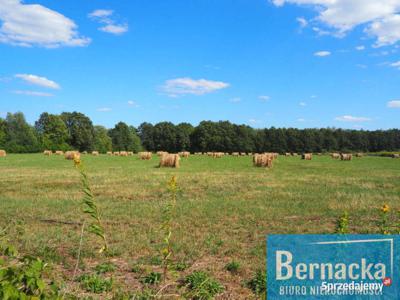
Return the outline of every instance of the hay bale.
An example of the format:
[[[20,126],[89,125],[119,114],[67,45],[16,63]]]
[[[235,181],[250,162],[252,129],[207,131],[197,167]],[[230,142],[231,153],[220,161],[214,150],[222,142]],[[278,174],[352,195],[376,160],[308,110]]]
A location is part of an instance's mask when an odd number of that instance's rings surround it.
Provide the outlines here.
[[[272,155],[264,153],[265,154],[255,154],[253,157],[253,165],[256,167],[272,168],[274,159]]]
[[[161,156],[165,154],[168,154],[168,152],[164,151],[158,151],[156,152],[157,156]]]
[[[340,154],[338,153],[332,153],[331,155],[332,159],[339,159],[340,158]]]
[[[58,150],[54,152],[56,153],[54,154],[59,155],[64,155],[64,152],[60,150]]]
[[[54,153],[50,150],[44,150],[43,154],[46,156],[49,156],[53,154]]]
[[[127,152],[128,156],[133,156],[135,154],[131,151],[129,151]]]
[[[138,155],[140,159],[145,160],[150,160],[152,157],[152,153],[150,152],[139,152]]]
[[[285,156],[291,156],[291,153],[287,153],[289,152],[285,153]]]
[[[359,158],[363,157],[365,155],[362,153],[356,153],[356,155],[355,156]]]
[[[179,152],[178,154],[180,157],[187,158],[190,156],[190,152],[186,151],[181,151],[183,152]]]
[[[92,151],[92,155],[95,156],[99,156],[99,152],[97,151]]]
[[[298,156],[298,153],[293,153],[295,152],[291,153],[292,156]]]
[[[312,153],[304,153],[303,155],[302,153],[301,159],[306,160],[312,160]]]
[[[246,153],[244,152],[240,152],[240,156],[246,156]]]
[[[180,164],[179,165],[180,157],[178,154],[164,154],[161,158],[160,160],[159,167],[168,167],[179,168]]]
[[[110,156],[114,155],[113,154],[111,151],[107,151],[106,154]]]
[[[224,155],[224,153],[222,152],[213,152],[212,157],[215,158],[222,158]]]
[[[128,155],[127,151],[120,151],[119,156],[127,157]]]
[[[353,155],[351,154],[346,154],[342,153],[340,157],[342,161],[351,161],[353,157]]]
[[[87,151],[83,151],[83,152],[81,153],[85,155],[89,153]]]
[[[0,157],[6,157],[7,155],[6,151],[4,150],[0,150]]]
[[[393,153],[392,158],[400,158],[400,154],[394,154]]]
[[[120,152],[118,151],[116,151],[112,153],[114,154],[112,155],[116,156],[120,156]]]
[[[74,160],[76,158],[80,158],[80,153],[77,151],[66,151],[64,155],[65,159],[70,160]]]
[[[239,152],[232,152],[232,154],[231,155],[235,157],[238,157],[239,156]]]

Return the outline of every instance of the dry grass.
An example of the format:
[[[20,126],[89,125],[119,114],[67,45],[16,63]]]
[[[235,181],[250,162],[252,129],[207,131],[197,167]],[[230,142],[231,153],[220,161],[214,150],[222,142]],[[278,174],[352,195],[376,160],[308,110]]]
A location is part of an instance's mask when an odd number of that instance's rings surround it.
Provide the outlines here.
[[[274,168],[266,172],[263,168],[252,168],[250,156],[238,157],[224,156],[217,161],[205,155],[193,156],[181,162],[181,168],[157,168],[158,158],[144,160],[88,155],[83,158],[100,208],[113,255],[111,259],[119,267],[113,275],[118,286],[126,290],[144,287],[140,282],[140,274],[130,272],[133,266],[141,265],[147,272],[161,270],[156,260],[162,243],[160,214],[165,200],[168,196],[166,185],[172,175],[176,175],[180,189],[173,235],[175,262],[186,262],[188,269],[179,273],[179,278],[195,270],[205,270],[218,279],[226,288],[220,299],[253,299],[252,292],[241,283],[249,279],[255,270],[265,266],[265,236],[270,233],[334,233],[336,219],[347,209],[350,213],[352,233],[375,233],[376,229],[374,225],[377,209],[386,203],[396,210],[400,208],[400,161],[389,158],[364,156],[346,163],[342,163],[327,156],[315,156],[312,161],[307,162],[292,157],[280,156],[274,163]],[[0,160],[0,228],[18,219],[18,225],[12,233],[13,241],[22,253],[38,255],[53,265],[53,269],[59,271],[60,279],[67,280],[67,284],[82,293],[77,284],[68,281],[73,270],[80,236],[81,208],[80,179],[72,163],[57,156],[45,157],[41,154],[29,155],[16,155],[12,154]],[[104,259],[96,253],[97,239],[85,234],[82,252],[82,267],[87,272]],[[235,277],[224,271],[224,265],[231,260],[239,261],[242,266],[241,272]],[[96,296],[103,300],[104,295]]]

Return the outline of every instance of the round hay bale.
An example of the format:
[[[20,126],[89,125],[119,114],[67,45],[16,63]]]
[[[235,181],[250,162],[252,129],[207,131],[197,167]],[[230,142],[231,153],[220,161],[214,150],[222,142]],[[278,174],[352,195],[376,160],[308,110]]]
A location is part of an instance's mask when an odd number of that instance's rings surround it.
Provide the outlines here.
[[[4,150],[0,150],[0,157],[6,157],[7,155],[6,151]]]
[[[180,166],[180,162],[179,164],[180,158],[181,157],[177,154],[164,154],[160,159],[159,167],[166,167],[179,168]]]
[[[92,151],[92,155],[95,156],[99,156],[99,152],[97,151]]]
[[[53,154],[54,153],[50,150],[44,150],[43,154],[46,156],[49,156]]]
[[[74,160],[76,158],[80,159],[80,153],[77,151],[66,151],[64,155],[65,159],[70,160]]]

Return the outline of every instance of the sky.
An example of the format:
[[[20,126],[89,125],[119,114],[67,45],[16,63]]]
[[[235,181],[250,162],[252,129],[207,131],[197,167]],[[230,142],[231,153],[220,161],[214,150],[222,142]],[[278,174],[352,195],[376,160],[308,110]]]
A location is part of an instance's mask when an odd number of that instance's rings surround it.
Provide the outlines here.
[[[269,127],[291,127],[304,128],[329,127],[372,130],[377,129],[400,128],[400,0],[145,0],[106,1],[94,0],[24,1],[18,0],[0,0],[0,118],[8,112],[22,111],[32,125],[42,112],[59,113],[66,111],[79,111],[89,116],[95,124],[111,127],[120,121],[136,126],[145,121],[153,123],[162,121],[198,123],[203,120],[225,120],[258,128]]]

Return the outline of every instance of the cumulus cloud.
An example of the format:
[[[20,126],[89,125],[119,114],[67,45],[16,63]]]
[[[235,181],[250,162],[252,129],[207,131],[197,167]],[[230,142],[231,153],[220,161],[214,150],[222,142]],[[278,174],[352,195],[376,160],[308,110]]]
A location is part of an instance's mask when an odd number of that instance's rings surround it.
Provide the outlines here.
[[[72,20],[57,12],[39,4],[24,4],[19,0],[0,0],[0,42],[17,46],[23,46],[28,47],[37,46],[49,48],[54,48],[64,46],[85,46],[90,43],[90,39],[79,35],[76,24]]]
[[[400,61],[396,61],[398,62],[394,62],[389,65],[396,68],[400,68]]]
[[[179,78],[167,80],[163,86],[161,90],[171,97],[175,97],[187,95],[202,95],[210,93],[229,87],[229,84],[221,81],[216,81],[201,79],[196,80],[188,77]]]
[[[344,115],[335,118],[336,121],[347,122],[364,122],[371,121],[371,119],[366,117],[359,117],[348,115]]]
[[[128,31],[129,27],[127,23],[117,23],[112,17],[115,11],[111,10],[102,9],[98,9],[88,14],[88,17],[93,20],[104,25],[98,28],[98,30],[116,35],[120,35]]]
[[[359,51],[365,50],[365,46],[361,45],[359,47],[358,45],[355,49]]]
[[[54,95],[50,93],[36,91],[24,90],[16,90],[12,92],[15,94],[28,96],[43,97],[53,97]]]
[[[387,103],[387,107],[392,108],[400,108],[400,100],[392,100],[394,101],[390,101]]]
[[[315,21],[323,24],[334,30],[334,34],[341,36],[358,26],[364,26],[364,31],[376,39],[375,46],[379,47],[387,45],[392,45],[400,40],[400,17],[398,14],[400,11],[400,0],[310,0],[271,0],[277,6],[282,6],[287,3],[301,5],[308,5],[314,7],[318,15]]]
[[[257,98],[260,98],[258,99],[264,102],[266,102],[270,100],[270,96],[265,95],[261,95]]]
[[[323,57],[330,56],[331,54],[331,52],[327,51],[317,51],[319,52],[315,52],[314,55],[314,56]]]
[[[299,105],[303,107],[307,105],[305,102],[300,102]]]
[[[301,17],[297,17],[299,18],[296,18],[296,20],[299,24],[301,29],[307,27],[308,23],[308,22],[305,18]]]
[[[52,89],[60,89],[60,85],[57,83],[44,77],[36,76],[38,75],[26,74],[16,74],[15,77],[23,80],[28,83],[35,85],[44,87]]]

